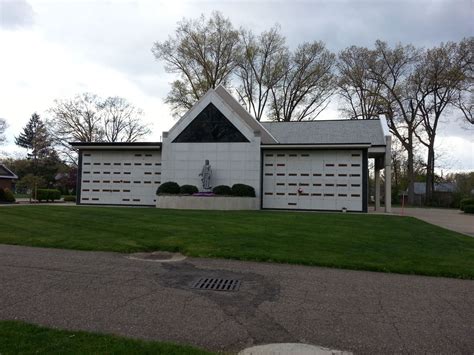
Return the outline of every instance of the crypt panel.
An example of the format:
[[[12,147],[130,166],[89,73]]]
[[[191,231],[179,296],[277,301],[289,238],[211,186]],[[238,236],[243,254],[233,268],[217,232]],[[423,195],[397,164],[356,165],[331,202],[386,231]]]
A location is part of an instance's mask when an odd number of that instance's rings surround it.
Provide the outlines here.
[[[264,150],[263,155],[263,191],[262,208],[282,209],[331,210],[340,211],[344,208],[349,211],[363,211],[363,152],[359,150]]]
[[[156,201],[156,191],[161,181],[161,151],[153,150],[88,150],[82,152],[80,198],[80,203],[85,204],[141,205],[154,205]]]

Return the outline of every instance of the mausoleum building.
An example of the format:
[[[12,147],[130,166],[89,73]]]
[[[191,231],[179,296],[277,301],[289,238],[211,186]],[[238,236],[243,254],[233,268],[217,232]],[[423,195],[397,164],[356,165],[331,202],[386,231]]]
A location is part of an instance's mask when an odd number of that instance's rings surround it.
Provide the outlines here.
[[[375,172],[376,208],[380,209],[380,170],[384,168],[386,177],[385,192],[386,199],[385,210],[390,212],[390,178],[391,174],[390,157],[391,138],[385,119],[363,120],[340,120],[292,122],[258,122],[221,86],[203,96],[168,132],[164,132],[162,142],[130,143],[70,143],[79,151],[78,204],[123,205],[155,206],[157,200],[156,191],[161,182],[174,181],[180,185],[189,184],[202,188],[201,173],[207,159],[212,170],[209,186],[244,184],[252,186],[255,190],[258,202],[255,207],[265,209],[287,209],[367,212],[368,206],[368,160],[374,159]]]

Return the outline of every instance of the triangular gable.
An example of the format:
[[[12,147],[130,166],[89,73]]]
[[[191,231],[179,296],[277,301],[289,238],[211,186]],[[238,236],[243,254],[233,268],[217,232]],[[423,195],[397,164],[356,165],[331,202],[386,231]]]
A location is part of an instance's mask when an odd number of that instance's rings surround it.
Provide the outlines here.
[[[217,109],[248,141],[252,141],[256,135],[260,135],[262,143],[278,143],[259,122],[252,118],[238,102],[221,86],[216,89],[211,89],[184,115],[178,121],[169,131],[164,133],[164,137],[170,142],[174,142],[175,140],[198,116],[204,110],[212,103]]]
[[[222,142],[250,142],[221,111],[211,102],[206,106],[172,142],[175,143],[199,143]]]
[[[264,144],[274,144],[278,143],[277,139],[258,121],[225,89],[221,84],[215,90],[216,94],[229,105],[231,109],[239,115],[246,123],[248,125],[253,128],[254,131],[260,132],[261,138],[261,142]]]
[[[9,169],[3,164],[0,164],[0,178],[17,179],[18,177]]]

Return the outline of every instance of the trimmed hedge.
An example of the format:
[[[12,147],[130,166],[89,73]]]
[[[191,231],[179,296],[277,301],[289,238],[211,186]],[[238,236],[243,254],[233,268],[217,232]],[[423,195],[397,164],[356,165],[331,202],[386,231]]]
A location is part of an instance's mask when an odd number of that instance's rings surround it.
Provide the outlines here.
[[[219,195],[232,195],[232,191],[231,187],[230,187],[226,185],[219,185],[215,187],[214,187],[212,191],[214,194]]]
[[[193,185],[182,185],[180,188],[180,193],[182,194],[186,194],[191,195],[195,193],[198,193],[199,191],[197,187]]]
[[[63,200],[66,202],[76,202],[76,196],[72,195],[67,195],[65,196],[64,196]]]
[[[464,207],[464,213],[474,214],[474,204],[466,204],[462,207]]]
[[[460,201],[460,210],[464,211],[465,206],[468,205],[474,205],[474,198],[465,198]]]
[[[4,188],[0,188],[0,202],[7,202],[12,203],[16,201],[14,195],[11,190],[7,189],[9,188],[2,189]]]
[[[60,200],[61,196],[61,194],[59,190],[55,189],[37,189],[36,199],[40,202],[45,201],[51,201]]]
[[[157,194],[179,194],[180,192],[180,186],[175,182],[165,182],[159,186],[157,190]]]
[[[245,197],[255,197],[255,191],[253,187],[248,185],[242,184],[234,184],[231,189],[232,191],[232,195],[236,196]]]

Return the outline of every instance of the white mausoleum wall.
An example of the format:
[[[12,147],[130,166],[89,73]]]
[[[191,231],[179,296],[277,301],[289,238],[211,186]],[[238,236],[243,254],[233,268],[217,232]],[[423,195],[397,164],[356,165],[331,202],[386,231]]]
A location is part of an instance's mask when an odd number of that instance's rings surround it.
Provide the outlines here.
[[[260,138],[256,136],[254,141],[249,143],[171,143],[164,145],[162,158],[163,170],[162,182],[170,181],[174,181],[181,185],[186,184],[191,184],[196,186],[202,191],[202,183],[199,175],[206,160],[209,160],[212,169],[211,186],[226,185],[232,186],[233,184],[241,183],[253,186],[258,197],[260,193]]]
[[[162,160],[162,182],[174,181],[181,185],[186,184],[192,184],[202,190],[201,178],[199,175],[206,160],[209,160],[212,170],[211,185],[214,187],[220,185],[227,185],[231,186],[236,183],[242,183],[254,187],[257,196],[260,196],[260,187],[261,159],[260,148],[261,140],[260,135],[255,133],[230,107],[219,99],[216,94],[208,95],[195,106],[192,111],[182,118],[169,133],[163,135]],[[211,102],[216,106],[249,141],[236,143],[172,143],[182,130]]]

